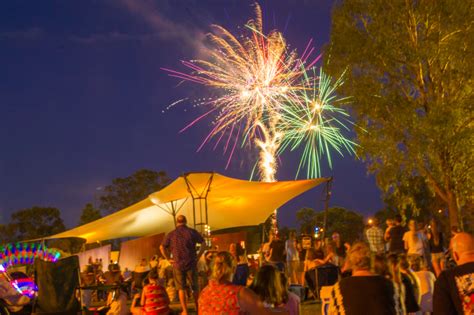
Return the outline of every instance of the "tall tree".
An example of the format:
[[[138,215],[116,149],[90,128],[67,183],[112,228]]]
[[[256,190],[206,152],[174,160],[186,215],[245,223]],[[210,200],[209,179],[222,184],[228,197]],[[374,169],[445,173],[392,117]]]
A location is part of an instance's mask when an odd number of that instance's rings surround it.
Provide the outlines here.
[[[31,208],[20,210],[12,214],[10,223],[6,227],[11,236],[9,241],[18,241],[39,238],[56,234],[65,230],[65,226],[60,213],[59,209],[52,207],[38,207],[36,206]]]
[[[361,237],[364,227],[363,217],[359,214],[351,210],[346,209],[341,207],[332,207],[328,209],[327,218],[327,229],[324,234],[328,237],[335,232],[339,233],[344,241],[353,242],[356,240],[361,239]],[[315,214],[314,221],[316,225],[322,227],[324,222],[324,211],[320,211]]]
[[[91,203],[87,203],[84,208],[81,215],[79,223],[79,225],[83,225],[90,222],[100,219],[102,216],[99,209],[94,208],[94,207]]]
[[[316,223],[315,222],[315,217],[316,213],[314,209],[310,208],[302,208],[296,212],[296,218],[298,223],[300,227],[300,231],[301,233],[312,234],[314,228]]]
[[[325,54],[327,71],[335,76],[347,70],[346,81],[340,92],[353,98],[352,107],[357,119],[357,133],[361,156],[368,162],[368,170],[376,175],[378,186],[387,194],[400,195],[399,190],[407,186],[412,178],[419,176],[425,181],[430,190],[440,198],[449,210],[450,225],[458,225],[461,209],[472,209],[474,194],[473,172],[474,164],[474,92],[473,88],[474,60],[474,7],[472,1],[443,0],[439,1],[372,0],[344,0],[337,3],[333,12],[330,44],[326,48]],[[408,201],[406,194],[400,205]]]
[[[170,180],[166,173],[162,171],[158,172],[145,169],[137,171],[130,176],[123,178],[119,178],[113,179],[112,184],[105,187],[102,196],[100,196],[100,209],[113,212],[120,210],[144,199],[149,195],[165,187],[170,181]]]

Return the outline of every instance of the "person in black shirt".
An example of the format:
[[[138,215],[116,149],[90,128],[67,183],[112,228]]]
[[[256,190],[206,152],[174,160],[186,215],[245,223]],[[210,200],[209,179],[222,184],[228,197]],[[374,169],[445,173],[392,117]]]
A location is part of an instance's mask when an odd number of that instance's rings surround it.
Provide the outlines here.
[[[433,310],[435,315],[466,314],[474,314],[474,237],[467,233],[459,233],[452,238],[451,243],[452,256],[456,263],[457,267],[443,271],[441,273],[435,284],[433,300]]]
[[[439,276],[440,272],[445,269],[445,265],[444,260],[445,262],[443,243],[443,233],[439,230],[439,226],[436,220],[432,219],[430,223],[427,235],[429,242],[429,247],[431,255],[431,260],[433,268],[435,272],[436,276]]]
[[[394,219],[394,226],[387,229],[384,236],[385,240],[389,242],[389,253],[394,254],[400,254],[405,252],[403,237],[404,233],[405,233],[405,229],[401,226],[402,218],[398,213]]]
[[[283,272],[285,269],[285,245],[284,241],[281,240],[277,234],[271,242],[269,246],[269,262],[274,265],[279,271]]]
[[[374,274],[370,270],[371,253],[369,247],[364,243],[360,242],[354,244],[350,249],[348,253],[348,262],[352,269],[352,276],[350,277],[341,279],[337,284],[333,286],[331,293],[331,299],[329,303],[329,314],[365,315],[368,314],[388,314],[392,315],[404,313],[399,286],[395,286],[393,282],[387,279],[383,276]]]

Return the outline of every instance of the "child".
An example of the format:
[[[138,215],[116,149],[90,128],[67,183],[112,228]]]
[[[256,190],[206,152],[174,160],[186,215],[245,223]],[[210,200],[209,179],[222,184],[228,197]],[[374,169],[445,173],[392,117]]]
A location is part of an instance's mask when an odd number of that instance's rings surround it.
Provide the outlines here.
[[[141,298],[142,314],[147,315],[169,314],[170,310],[169,305],[170,303],[168,295],[166,291],[162,286],[158,284],[158,276],[157,271],[153,270],[148,274],[149,284],[144,286]]]

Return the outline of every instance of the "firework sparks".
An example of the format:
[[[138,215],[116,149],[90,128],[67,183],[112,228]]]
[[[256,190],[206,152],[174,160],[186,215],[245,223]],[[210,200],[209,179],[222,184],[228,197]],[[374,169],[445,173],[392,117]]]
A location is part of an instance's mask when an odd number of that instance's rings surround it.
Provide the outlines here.
[[[218,137],[218,142],[222,139],[223,133],[228,133],[228,140],[225,145],[226,149],[234,132],[240,133],[241,128],[245,139],[253,140],[260,151],[259,169],[262,180],[269,181],[275,181],[276,165],[276,155],[281,139],[281,135],[277,128],[278,122],[275,118],[281,110],[281,104],[293,94],[289,92],[298,88],[297,83],[303,72],[300,67],[310,55],[313,50],[309,41],[302,58],[298,59],[295,51],[289,51],[286,42],[281,33],[272,30],[268,35],[263,34],[262,13],[259,6],[255,5],[256,18],[248,22],[246,26],[249,34],[238,38],[222,27],[217,25],[213,25],[214,31],[209,37],[213,45],[209,53],[209,60],[182,61],[183,65],[192,70],[191,74],[165,69],[171,76],[197,83],[219,90],[222,94],[206,104],[213,108],[189,124],[184,130],[194,124],[209,113],[216,111],[214,115],[214,126],[202,144],[200,148],[217,135],[222,134]],[[228,165],[234,151],[234,145],[229,156]],[[320,56],[310,63],[314,64]]]
[[[288,98],[288,104],[282,108],[280,129],[284,136],[279,150],[279,154],[288,148],[291,152],[302,146],[304,147],[296,175],[297,178],[302,169],[306,168],[306,178],[315,178],[321,176],[320,162],[323,156],[326,156],[329,165],[332,169],[331,149],[342,155],[344,150],[351,154],[355,154],[354,148],[356,144],[344,136],[343,131],[348,131],[347,123],[351,124],[348,113],[337,105],[348,101],[348,98],[338,98],[335,92],[343,83],[343,75],[333,83],[331,77],[327,75],[320,69],[319,76],[313,68],[311,76],[305,72],[303,83],[305,88],[293,92],[293,97]]]

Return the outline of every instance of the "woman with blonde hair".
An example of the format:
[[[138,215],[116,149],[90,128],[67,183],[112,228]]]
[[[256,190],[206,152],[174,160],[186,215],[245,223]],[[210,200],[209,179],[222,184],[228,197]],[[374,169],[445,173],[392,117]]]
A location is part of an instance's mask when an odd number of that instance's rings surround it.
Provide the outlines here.
[[[273,309],[265,308],[263,303],[253,291],[243,286],[232,284],[232,277],[235,271],[235,260],[229,252],[222,251],[215,256],[212,270],[211,279],[208,284],[201,293],[199,299],[199,307],[198,314],[203,315],[209,315],[226,314],[230,315],[247,314],[273,314]],[[278,309],[279,313],[285,314],[284,310]]]

